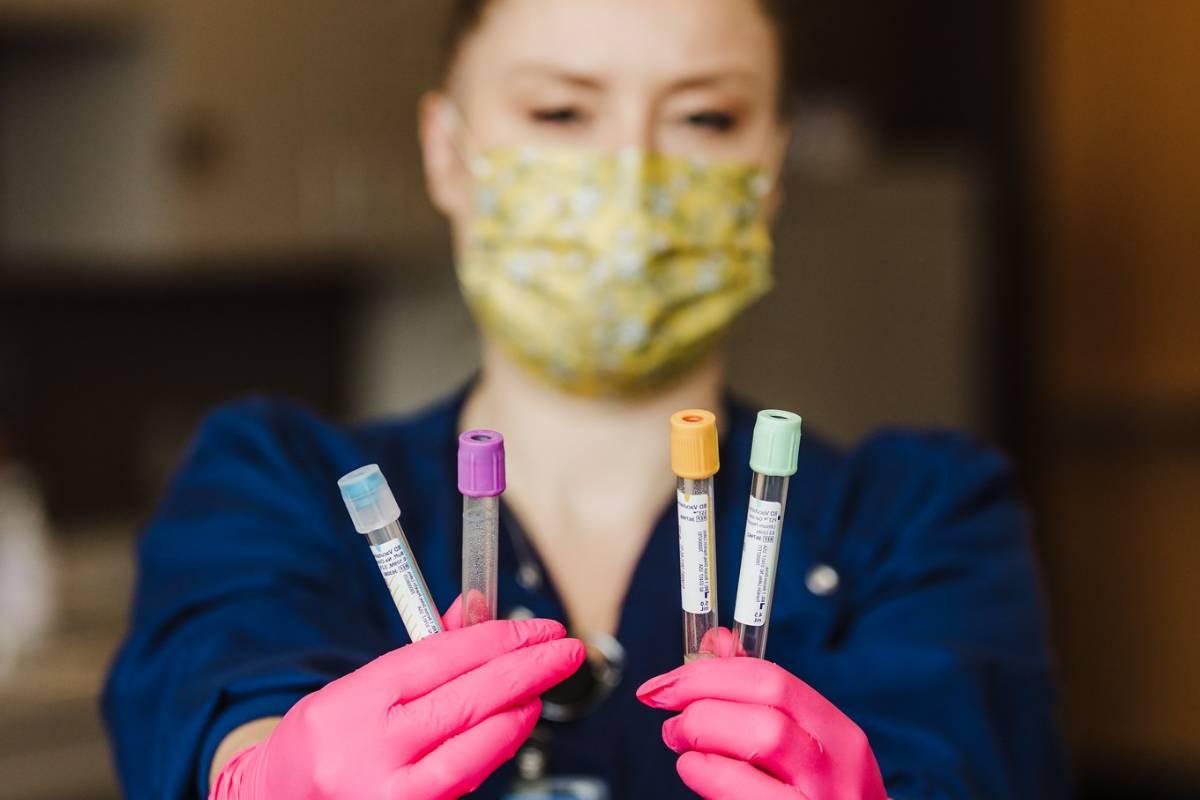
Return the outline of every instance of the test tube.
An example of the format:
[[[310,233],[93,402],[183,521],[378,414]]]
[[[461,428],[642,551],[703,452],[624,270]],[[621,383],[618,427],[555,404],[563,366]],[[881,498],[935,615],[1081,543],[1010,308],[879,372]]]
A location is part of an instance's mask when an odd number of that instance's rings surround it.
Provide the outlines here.
[[[718,439],[715,414],[705,410],[691,409],[677,412],[670,419],[670,442],[672,469],[677,478],[677,502],[685,662],[704,656],[715,655],[715,644],[708,632],[717,627],[717,595],[715,545],[714,475],[719,469]]]
[[[499,432],[488,430],[471,430],[459,436],[458,462],[458,486],[463,498],[462,559],[462,605],[464,626],[497,619],[497,587],[500,496],[506,488],[504,439]]]
[[[387,482],[378,466],[373,464],[348,473],[337,482],[356,531],[367,536],[370,547],[411,640],[415,642],[442,631],[443,625],[400,523],[400,510]]]
[[[786,411],[767,410],[759,412],[753,436],[750,464],[753,473],[735,607],[734,635],[739,655],[764,658],[778,562],[781,535],[790,478],[796,472],[802,422],[801,417]]]

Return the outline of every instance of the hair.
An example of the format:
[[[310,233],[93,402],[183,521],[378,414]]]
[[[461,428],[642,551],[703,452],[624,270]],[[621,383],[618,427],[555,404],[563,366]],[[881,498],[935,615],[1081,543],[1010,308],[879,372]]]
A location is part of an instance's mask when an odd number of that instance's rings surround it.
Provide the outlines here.
[[[777,37],[781,62],[781,82],[780,101],[781,109],[788,110],[793,99],[794,89],[799,64],[797,59],[799,35],[794,0],[757,0],[761,9],[772,24]],[[448,22],[444,35],[440,73],[443,78],[451,71],[464,44],[479,26],[492,0],[452,0]]]

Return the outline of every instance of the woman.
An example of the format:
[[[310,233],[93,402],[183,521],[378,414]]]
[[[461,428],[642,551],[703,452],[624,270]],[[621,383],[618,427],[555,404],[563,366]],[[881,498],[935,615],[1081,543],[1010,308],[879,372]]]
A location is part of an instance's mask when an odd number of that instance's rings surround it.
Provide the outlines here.
[[[222,410],[209,420],[141,543],[141,577],[130,634],[104,698],[124,786],[134,798],[442,798],[480,788],[481,796],[547,796],[519,786],[509,759],[523,746],[522,772],[566,776],[556,797],[865,798],[1051,798],[1063,795],[1050,670],[1025,522],[1003,462],[955,437],[883,433],[848,455],[806,438],[788,509],[768,660],[703,659],[682,667],[671,474],[664,439],[669,413],[688,406],[721,409],[723,447],[717,497],[721,617],[729,620],[745,509],[752,414],[725,398],[720,342],[733,317],[770,287],[768,222],[786,141],[783,0],[460,0],[444,87],[423,99],[420,123],[430,194],[452,223],[460,282],[482,331],[483,370],[467,390],[416,418],[342,430],[279,403],[254,402]],[[473,426],[500,429],[510,444],[500,594],[508,620],[454,630],[409,646],[367,549],[348,524],[334,480],[362,463],[379,462],[395,489],[422,568],[439,604],[456,596],[460,507],[452,476],[456,433]]]

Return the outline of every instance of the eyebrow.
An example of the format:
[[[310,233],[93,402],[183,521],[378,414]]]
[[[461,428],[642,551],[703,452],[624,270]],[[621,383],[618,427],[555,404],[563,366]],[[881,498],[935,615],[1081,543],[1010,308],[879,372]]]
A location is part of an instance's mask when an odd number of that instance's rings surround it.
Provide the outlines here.
[[[605,86],[605,81],[588,74],[538,62],[524,62],[513,67],[510,73],[514,78],[528,77],[546,79],[591,91],[601,91]],[[756,74],[753,70],[737,67],[731,67],[727,69],[712,69],[707,72],[680,78],[667,85],[666,92],[671,93],[695,89],[700,89],[727,84],[754,86],[758,81]]]
[[[689,89],[706,88],[727,84],[737,84],[747,86],[754,86],[759,82],[755,72],[739,68],[731,68],[726,71],[712,71],[676,80],[667,87],[670,92],[684,91]]]
[[[530,77],[546,79],[594,91],[600,91],[604,86],[604,82],[587,74],[564,69],[560,67],[536,62],[527,62],[516,65],[509,72],[513,78]]]

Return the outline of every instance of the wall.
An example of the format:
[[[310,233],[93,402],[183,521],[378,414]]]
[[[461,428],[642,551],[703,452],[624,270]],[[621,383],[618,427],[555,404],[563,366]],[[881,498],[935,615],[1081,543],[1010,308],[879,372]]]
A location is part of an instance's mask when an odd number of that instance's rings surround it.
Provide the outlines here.
[[[975,174],[967,159],[899,158],[832,182],[792,175],[787,184],[788,203],[778,225],[777,290],[747,313],[735,329],[731,344],[731,384],[740,394],[763,404],[793,408],[807,416],[810,428],[849,442],[886,423],[981,428],[978,382],[982,344],[979,197]],[[352,392],[352,405],[361,416],[414,410],[460,384],[476,367],[477,352],[472,324],[459,296],[446,255],[436,270],[420,283],[399,276],[380,285],[365,313],[357,352],[360,381]]]
[[[1104,773],[1125,769],[1190,774],[1200,781],[1200,637],[1195,615],[1200,603],[1200,369],[1200,224],[1200,2],[1163,0],[1135,4],[1114,0],[1046,0],[1036,17],[1042,52],[1036,79],[1038,170],[1034,183],[1042,232],[1032,323],[1038,347],[1037,372],[1040,441],[1032,448],[1046,511],[1044,539],[1054,597],[1071,731],[1084,767]]]

